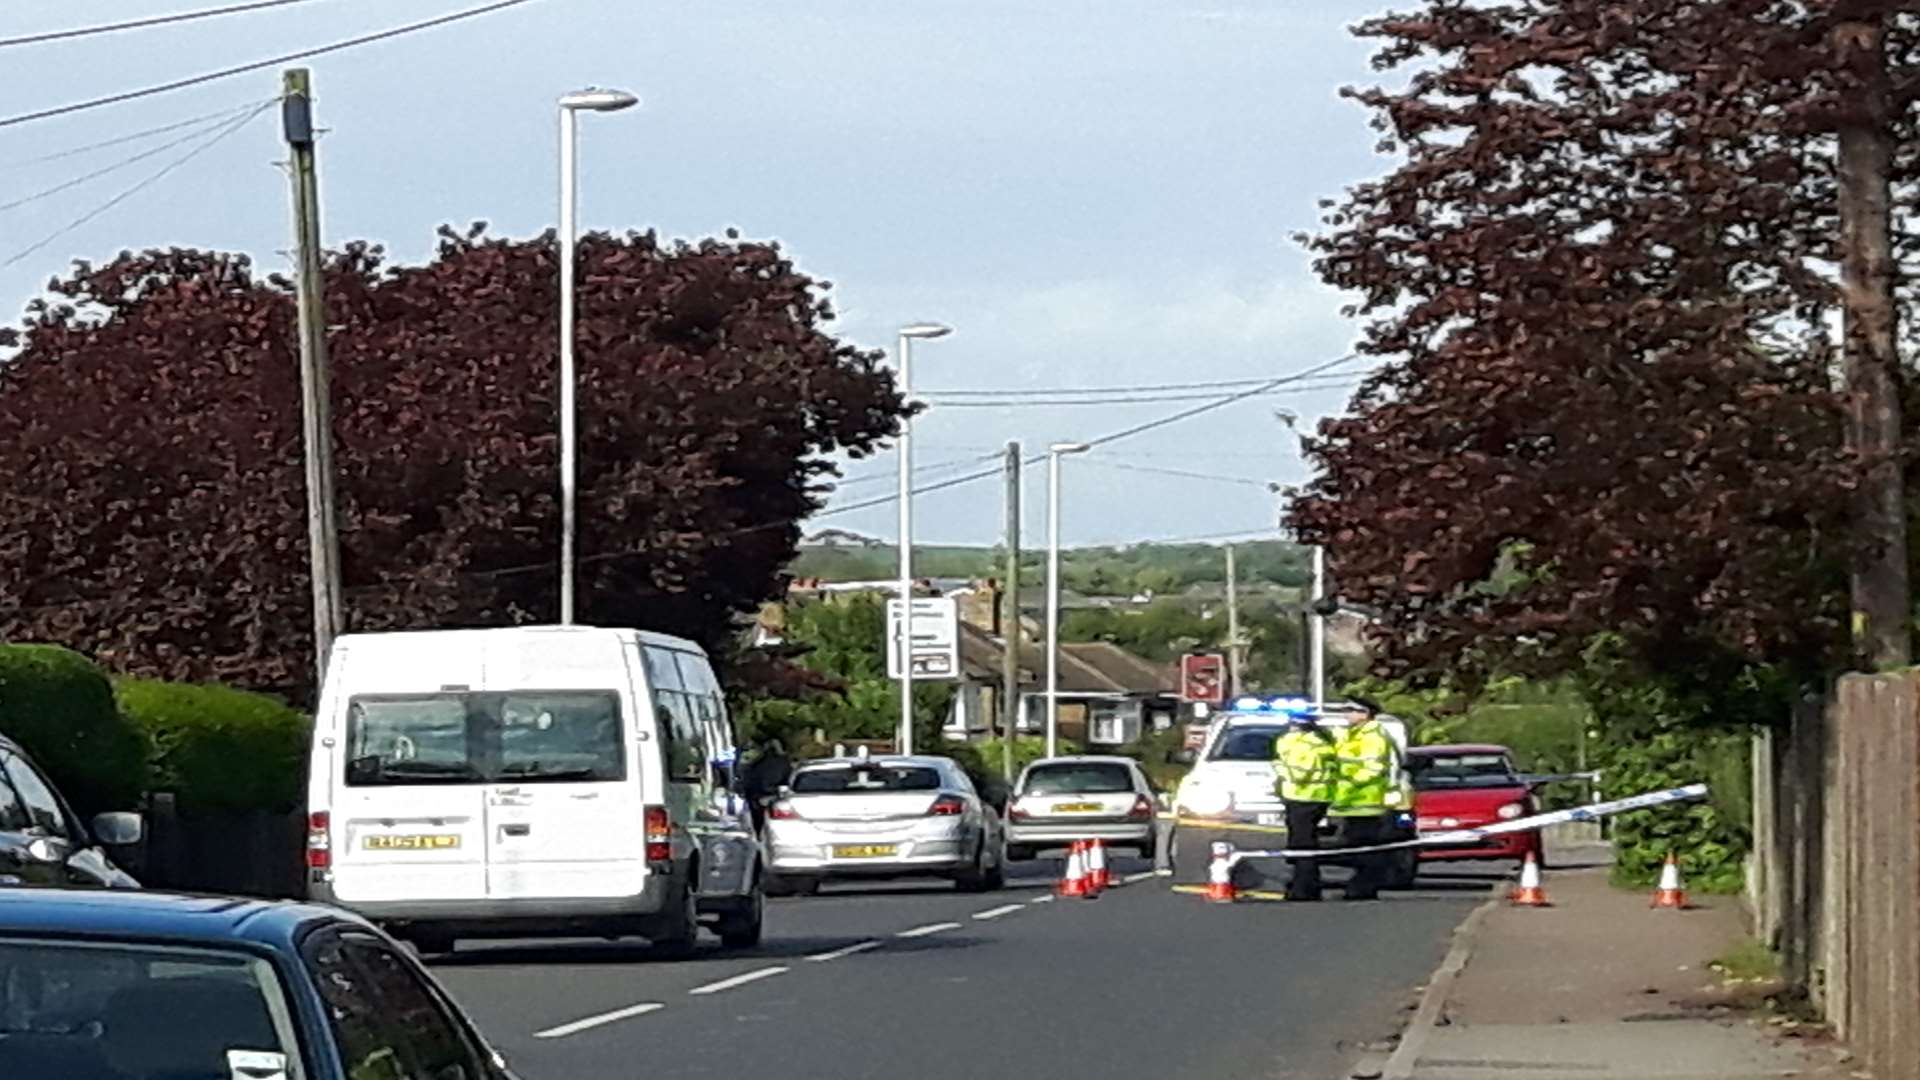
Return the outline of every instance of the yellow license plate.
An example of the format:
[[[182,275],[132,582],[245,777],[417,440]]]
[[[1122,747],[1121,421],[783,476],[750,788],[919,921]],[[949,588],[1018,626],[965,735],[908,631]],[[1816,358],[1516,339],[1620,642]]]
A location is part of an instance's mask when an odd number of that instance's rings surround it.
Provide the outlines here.
[[[458,835],[451,834],[415,835],[375,835],[364,837],[363,847],[370,850],[437,850],[454,849],[460,847],[461,840]]]
[[[1092,803],[1066,803],[1056,805],[1055,811],[1062,813],[1081,813],[1098,812],[1103,809],[1102,804]]]
[[[875,858],[895,855],[898,849],[897,845],[889,844],[885,845],[835,845],[832,852],[836,858]]]

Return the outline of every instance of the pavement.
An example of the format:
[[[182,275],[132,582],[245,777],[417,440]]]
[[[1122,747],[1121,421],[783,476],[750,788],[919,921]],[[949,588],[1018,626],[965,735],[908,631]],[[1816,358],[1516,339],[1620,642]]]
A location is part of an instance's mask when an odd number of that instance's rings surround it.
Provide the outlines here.
[[[525,1080],[589,1077],[975,1080],[990,1076],[1146,1080],[1315,1080],[1348,1076],[1357,1061],[1390,1050],[1423,984],[1446,953],[1455,929],[1501,877],[1496,871],[1466,873],[1370,903],[1212,905],[1177,891],[1143,862],[1119,858],[1114,869],[1128,883],[1092,901],[1049,898],[1058,860],[1019,864],[1007,890],[981,895],[959,894],[950,885],[830,886],[820,895],[771,902],[766,941],[754,951],[724,952],[713,942],[685,962],[655,959],[643,943],[567,942],[467,943],[433,968]]]
[[[1760,995],[1730,993],[1708,965],[1746,937],[1745,916],[1738,898],[1693,896],[1691,910],[1653,910],[1650,892],[1616,890],[1608,884],[1609,856],[1604,846],[1576,852],[1553,851],[1556,868],[1543,878],[1551,908],[1515,908],[1498,899],[1468,920],[1384,1074],[1414,1080],[1511,1080],[1516,1077],[1578,1077],[1582,1080],[1750,1080],[1781,1077],[1848,1077],[1843,1056],[1835,1047],[1780,1037],[1780,1029],[1748,1009]]]

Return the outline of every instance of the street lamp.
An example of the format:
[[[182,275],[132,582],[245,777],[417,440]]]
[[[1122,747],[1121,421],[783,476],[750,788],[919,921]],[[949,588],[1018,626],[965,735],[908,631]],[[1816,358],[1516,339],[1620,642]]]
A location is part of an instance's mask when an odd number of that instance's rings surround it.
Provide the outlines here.
[[[1311,574],[1309,639],[1310,643],[1310,688],[1315,708],[1324,708],[1326,685],[1326,613],[1322,610],[1326,601],[1325,551],[1322,545],[1314,545],[1311,550]],[[1290,410],[1276,409],[1274,413],[1275,418],[1292,430],[1298,430],[1299,416]],[[1278,494],[1281,490],[1276,484],[1270,488]]]
[[[577,172],[577,114],[582,111],[615,112],[638,104],[637,97],[622,91],[588,87],[559,98],[560,115],[560,339],[559,406],[562,530],[560,565],[560,624],[569,625],[574,621],[576,516],[575,503],[577,444],[576,381],[574,349],[575,307]]]
[[[902,755],[913,753],[912,591],[912,562],[911,441],[912,419],[910,414],[902,418],[898,449],[899,578],[898,595],[901,613],[899,651],[901,662],[901,709],[897,744]],[[912,344],[915,340],[940,338],[952,333],[952,328],[941,323],[921,322],[902,327],[899,332],[900,391],[904,404],[911,406],[911,368]]]
[[[1060,442],[1049,446],[1048,526],[1049,536],[1047,615],[1047,686],[1046,756],[1057,756],[1058,732],[1058,674],[1060,583],[1059,551],[1060,547],[1060,463],[1063,456],[1083,453],[1092,448],[1088,443]]]

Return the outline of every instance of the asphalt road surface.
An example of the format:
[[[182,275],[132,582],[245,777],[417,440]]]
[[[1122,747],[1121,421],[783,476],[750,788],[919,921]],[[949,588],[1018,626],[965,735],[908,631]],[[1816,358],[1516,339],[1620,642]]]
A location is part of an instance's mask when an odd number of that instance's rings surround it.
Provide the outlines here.
[[[1342,1076],[1366,1046],[1396,1034],[1417,988],[1441,961],[1452,930],[1499,876],[1498,870],[1442,871],[1419,889],[1366,904],[1259,902],[1217,906],[1175,891],[1141,862],[1121,859],[1115,875],[1131,880],[1094,901],[1049,899],[1055,860],[1026,865],[1005,891],[971,896],[939,883],[829,887],[820,896],[772,901],[764,945],[748,952],[721,952],[716,943],[685,962],[654,959],[644,943],[556,942],[463,943],[459,953],[435,963],[436,972],[526,1080],[573,1080],[586,1077],[976,1080],[992,1076],[1128,1080],[1296,1080]]]

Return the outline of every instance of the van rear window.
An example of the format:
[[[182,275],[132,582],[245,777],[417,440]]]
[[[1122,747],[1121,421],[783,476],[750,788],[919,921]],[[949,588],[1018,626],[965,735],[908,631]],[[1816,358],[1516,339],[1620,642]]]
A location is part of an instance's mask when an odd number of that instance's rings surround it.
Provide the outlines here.
[[[618,695],[608,691],[513,691],[361,696],[349,702],[346,783],[350,786],[386,786],[455,783],[612,782],[626,779],[626,767]]]

